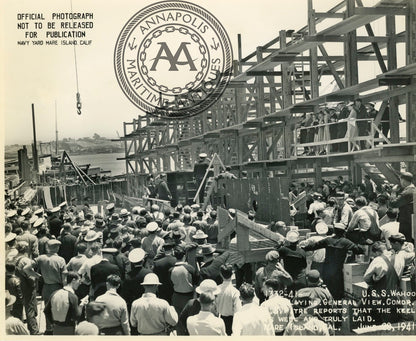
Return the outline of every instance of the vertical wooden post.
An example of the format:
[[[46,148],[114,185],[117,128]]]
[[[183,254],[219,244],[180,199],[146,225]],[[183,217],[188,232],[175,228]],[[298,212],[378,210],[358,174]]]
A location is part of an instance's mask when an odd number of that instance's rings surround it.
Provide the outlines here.
[[[353,85],[358,84],[358,72],[357,51],[357,47],[356,30],[349,32],[346,36],[346,40],[344,44],[345,65],[345,69],[346,73],[345,75],[346,79],[345,82],[347,87]],[[349,17],[353,15],[355,6],[355,0],[346,0],[346,16]]]
[[[407,4],[409,12],[406,18],[406,55],[407,59],[406,64],[416,63],[416,4],[414,0],[408,0]],[[406,132],[407,142],[416,142],[416,92],[412,91],[407,94],[406,113]],[[407,169],[414,174],[416,174],[416,162],[408,162]],[[416,214],[416,210],[414,210],[414,214]]]
[[[39,171],[38,157],[37,148],[36,130],[35,115],[34,105],[33,102],[31,107],[32,109],[32,116],[33,134],[33,138],[34,142],[33,147],[33,156],[32,154],[34,169],[36,173],[36,178]]]
[[[318,59],[317,48],[316,46],[310,49],[310,68],[309,66],[311,81],[311,98],[315,98],[319,97],[319,90],[318,67]],[[313,8],[313,0],[308,0],[308,27],[309,35],[312,36],[316,34],[315,12]]]

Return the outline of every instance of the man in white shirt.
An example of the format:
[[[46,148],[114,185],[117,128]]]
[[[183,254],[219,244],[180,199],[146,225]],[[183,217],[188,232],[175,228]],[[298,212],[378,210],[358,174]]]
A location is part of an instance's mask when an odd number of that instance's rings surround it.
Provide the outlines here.
[[[106,281],[107,293],[97,297],[96,302],[105,303],[108,315],[107,317],[100,322],[98,326],[102,334],[107,335],[130,335],[130,328],[129,324],[127,306],[126,301],[122,297],[118,295],[117,290],[120,286],[121,282],[121,278],[117,275],[112,274],[108,276]]]
[[[156,291],[160,284],[157,274],[150,273],[145,276],[141,285],[144,286],[144,293],[141,298],[134,301],[132,305],[130,318],[131,326],[136,327],[139,335],[167,335],[170,329],[176,325],[178,321],[178,316],[174,307],[169,305],[168,301],[156,297]]]
[[[90,292],[91,280],[91,268],[95,265],[101,262],[102,258],[101,245],[97,242],[92,245],[90,250],[92,254],[92,257],[87,259],[78,271],[78,273],[81,277],[81,284],[79,290],[78,290],[81,297],[85,296],[86,294],[90,294],[92,297],[92,289]]]
[[[199,299],[201,305],[201,309],[199,313],[195,315],[188,317],[187,322],[187,328],[190,335],[209,335],[226,336],[225,328],[225,324],[221,318],[215,316],[212,312],[215,301],[215,297],[213,292],[202,292]]]
[[[238,290],[233,286],[231,279],[233,272],[232,265],[229,264],[221,265],[220,272],[223,282],[219,287],[220,292],[216,298],[216,304],[217,310],[221,317],[224,321],[227,335],[232,335],[232,327],[233,317],[235,313],[241,309],[241,305],[240,294]]]
[[[324,202],[322,202],[322,194],[315,192],[313,195],[313,203],[309,206],[308,213],[309,215],[313,215],[315,219],[316,218],[318,217],[317,211],[320,210],[324,210],[326,206]]]
[[[283,291],[284,287],[279,279],[273,278],[269,279],[265,282],[265,286],[267,290],[268,299],[261,304],[261,306],[267,309],[271,316],[273,320],[274,329],[275,335],[283,335],[286,327],[294,318],[294,314],[292,304],[288,299],[283,297],[279,295],[279,291]]]
[[[406,272],[406,267],[410,265],[415,256],[414,247],[412,243],[406,242],[406,238],[404,234],[398,233],[388,237],[391,244],[393,255],[394,253],[394,258],[392,261],[395,270],[399,279],[402,277],[404,272]]]
[[[399,222],[397,222],[398,213],[398,209],[391,209],[390,207],[386,213],[388,220],[389,221],[379,227],[382,232],[381,239],[385,241],[387,246],[387,249],[391,249],[391,244],[389,240],[389,236],[399,233],[399,226],[400,226]]]
[[[232,330],[233,332],[233,336],[258,335],[265,336],[274,335],[273,321],[267,309],[260,307],[255,303],[253,303],[254,293],[254,289],[253,285],[244,282],[239,289],[242,302],[242,309],[234,315]]]

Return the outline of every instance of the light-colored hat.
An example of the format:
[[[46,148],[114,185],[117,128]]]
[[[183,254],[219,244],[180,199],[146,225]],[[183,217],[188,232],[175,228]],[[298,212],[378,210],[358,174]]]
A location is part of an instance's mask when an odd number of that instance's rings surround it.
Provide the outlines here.
[[[44,223],[44,218],[39,218],[33,223],[33,227],[36,228],[40,226]]]
[[[53,208],[49,211],[52,213],[56,213],[60,211],[60,207],[58,206]]]
[[[341,230],[346,230],[346,226],[342,223],[335,223],[334,226],[334,228]]]
[[[299,241],[299,233],[296,231],[294,230],[292,230],[287,232],[286,238],[290,243],[294,243]]]
[[[100,251],[103,253],[108,253],[113,254],[119,251],[115,248],[104,248]]]
[[[197,230],[195,234],[191,237],[194,239],[205,239],[209,236],[206,234],[201,230]]]
[[[195,290],[198,294],[204,293],[211,292],[215,295],[219,294],[220,292],[220,290],[217,285],[215,281],[211,279],[205,279],[207,280],[203,280],[200,284]]]
[[[207,154],[205,153],[200,153],[199,156],[201,158],[206,158],[207,156]]]
[[[14,304],[16,300],[16,296],[10,294],[10,293],[7,289],[5,292],[5,300],[6,298],[5,302],[6,306],[12,306]]]
[[[278,260],[280,257],[279,252],[275,250],[271,250],[273,251],[270,251],[266,254],[265,259],[267,261],[272,262]]]
[[[317,223],[315,227],[316,231],[319,235],[323,235],[327,233],[328,232],[328,228],[327,224],[323,222],[318,222],[320,223]]]
[[[144,278],[143,283],[142,281],[141,285],[161,285],[161,284],[157,275],[153,273],[148,273]]]
[[[59,240],[53,239],[51,239],[47,241],[47,246],[49,247],[58,246],[56,245],[61,245],[61,242]]]
[[[152,210],[155,211],[159,211],[160,209],[160,208],[157,204],[153,204],[151,207]]]
[[[42,215],[44,213],[44,209],[42,208],[40,208],[33,213],[36,215]]]
[[[127,217],[129,214],[128,210],[126,209],[122,209],[120,212],[120,217]]]
[[[95,241],[96,240],[100,237],[98,233],[96,231],[90,230],[87,233],[87,234],[84,239],[87,242]]]
[[[59,205],[60,208],[67,206],[67,202],[65,201],[60,204]]]
[[[37,215],[33,215],[29,220],[29,222],[30,224],[34,224],[39,218]]]
[[[15,216],[17,213],[17,211],[15,210],[11,210],[9,211],[8,211],[6,216],[7,218],[11,218]]]
[[[200,207],[200,205],[198,204],[192,204],[191,207],[193,209],[199,209]]]
[[[107,210],[111,210],[114,209],[115,206],[114,203],[111,203],[107,205],[106,208]]]
[[[30,209],[31,208],[27,207],[21,212],[21,216],[25,216],[30,213]]]
[[[159,227],[157,223],[155,222],[151,222],[146,225],[146,230],[150,232],[152,232],[156,231]]]
[[[146,253],[145,252],[142,248],[135,248],[129,252],[128,258],[131,263],[137,263],[143,260],[145,256]]]
[[[11,232],[9,233],[5,236],[5,241],[6,243],[11,241],[15,239],[17,235],[14,233]]]

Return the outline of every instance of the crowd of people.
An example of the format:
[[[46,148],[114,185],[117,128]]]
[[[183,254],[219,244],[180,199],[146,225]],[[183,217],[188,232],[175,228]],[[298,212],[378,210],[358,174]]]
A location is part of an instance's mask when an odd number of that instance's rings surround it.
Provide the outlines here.
[[[361,99],[357,99],[353,102],[340,102],[336,107],[328,108],[324,108],[316,113],[306,113],[299,125],[300,129],[299,144],[306,144],[315,143],[315,146],[305,146],[303,155],[323,155],[331,153],[345,152],[350,151],[367,149],[369,146],[365,140],[371,135],[371,120],[375,120],[378,114],[374,103],[363,104]],[[386,138],[390,130],[389,111],[389,106],[384,109],[378,128]],[[348,142],[331,143],[331,140],[341,139],[348,138],[352,141],[350,150],[348,148]],[[374,138],[379,138],[380,135],[378,131],[374,129]],[[361,138],[360,141],[354,142],[353,138]],[[399,114],[400,122],[404,121]]]
[[[335,181],[325,181],[322,186],[316,187],[305,184],[292,184],[290,194],[292,200],[304,190],[308,215],[307,227],[312,231],[307,239],[302,238],[298,230],[291,228],[281,221],[271,222],[266,227],[280,239],[261,263],[234,263],[231,249],[223,249],[218,241],[219,223],[216,211],[209,207],[203,211],[198,204],[161,209],[156,203],[146,207],[120,208],[111,203],[106,206],[103,214],[93,212],[88,205],[78,206],[65,202],[47,211],[43,208],[9,201],[6,208],[5,240],[6,245],[6,327],[8,334],[39,334],[38,314],[45,314],[46,328],[44,334],[57,335],[332,335],[338,326],[333,314],[320,313],[322,306],[345,297],[342,278],[343,263],[354,254],[365,254],[371,257],[368,268],[363,277],[373,292],[400,290],[400,279],[413,273],[414,252],[411,226],[412,202],[415,190],[412,173],[401,173],[401,186],[379,188],[368,176],[361,186],[355,187],[340,177]],[[398,313],[395,317],[381,315],[374,320],[378,323],[404,318]],[[232,220],[237,212],[230,207],[227,212]],[[42,311],[38,311],[38,296],[44,303]],[[247,218],[256,221],[255,212],[250,212]],[[231,237],[230,244],[236,243],[235,232]]]

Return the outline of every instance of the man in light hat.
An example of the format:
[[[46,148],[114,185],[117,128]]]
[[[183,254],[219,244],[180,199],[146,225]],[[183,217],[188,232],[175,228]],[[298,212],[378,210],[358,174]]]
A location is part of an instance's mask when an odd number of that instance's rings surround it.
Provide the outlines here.
[[[115,205],[114,203],[109,203],[106,207],[106,212],[107,210],[106,218],[108,224],[108,220],[110,220],[112,216],[115,212]]]
[[[33,264],[27,266],[26,270],[28,268],[32,270],[37,269],[41,275],[43,280],[42,294],[42,298],[45,304],[48,302],[53,292],[62,288],[66,280],[67,269],[65,259],[58,255],[61,242],[55,239],[52,239],[47,242],[47,254],[41,255],[34,260]],[[47,335],[52,335],[52,321],[46,318],[46,330]]]
[[[173,306],[170,306],[168,302],[157,297],[156,293],[160,284],[157,274],[150,273],[145,276],[143,282],[139,283],[144,287],[144,293],[141,298],[134,301],[131,309],[130,320],[132,327],[137,328],[139,335],[169,335],[171,328],[175,327],[178,321],[178,316]]]
[[[133,301],[141,297],[144,291],[143,287],[138,284],[143,282],[144,278],[147,274],[152,273],[152,270],[148,269],[144,267],[144,263],[146,254],[144,250],[140,248],[135,248],[129,252],[128,258],[130,262],[131,266],[131,270],[126,274],[126,278],[123,282],[120,289],[120,294],[126,301],[129,313],[131,310],[131,306]],[[132,334],[134,331],[132,329]]]
[[[149,235],[142,239],[142,247],[144,251],[148,254],[149,259],[151,263],[153,262],[153,258],[156,256],[158,248],[162,246],[164,244],[164,240],[157,235],[157,232],[159,228],[158,224],[155,222],[151,222],[147,224],[146,229]]]
[[[53,208],[50,211],[50,215],[48,218],[48,224],[49,230],[51,234],[58,238],[63,224],[63,221],[59,219],[59,217],[60,207],[58,206]]]
[[[348,251],[351,251],[355,254],[364,253],[364,249],[354,243],[345,237],[345,225],[341,223],[334,223],[334,235],[323,239],[314,243],[312,243],[306,246],[301,246],[305,251],[316,250],[321,248],[325,248],[325,258],[322,275],[322,279],[335,299],[341,299],[344,295],[344,283],[338,279],[343,278],[343,267]]]
[[[18,253],[16,246],[16,236],[18,236],[14,233],[11,232],[7,233],[5,237],[6,247],[6,260],[9,262],[14,262],[14,259],[17,257]]]
[[[100,295],[104,294],[106,290],[106,281],[109,275],[116,275],[121,277],[120,268],[115,264],[111,262],[114,261],[114,255],[119,251],[114,248],[104,248],[101,250],[102,254],[102,258],[100,262],[96,264],[91,267],[91,286],[93,294],[92,297],[94,299]]]
[[[212,176],[212,172],[206,176],[204,183],[203,184],[202,181],[208,168],[210,163],[210,159],[208,158],[206,153],[200,153],[199,156],[199,160],[196,161],[194,165],[193,174],[194,180],[196,185],[196,189],[197,189],[201,186],[201,188],[199,194],[199,203],[202,204],[204,199],[205,189],[207,179],[211,176]]]
[[[392,194],[391,199],[390,206],[399,209],[399,216],[398,221],[400,224],[399,231],[404,234],[408,242],[412,242],[413,238],[412,233],[412,225],[413,203],[413,197],[416,190],[414,183],[413,185],[414,178],[412,173],[408,172],[401,172],[400,178],[401,190],[394,190]]]
[[[299,238],[299,231],[292,230],[287,232],[286,239],[289,244],[281,246],[277,249],[279,252],[281,259],[283,259],[286,271],[290,274],[293,280],[293,285],[289,288],[296,290],[300,289],[306,285],[306,269],[307,265],[306,260],[306,253],[303,249],[298,246]]]
[[[89,294],[93,295],[93,290],[91,287],[91,269],[94,265],[99,263],[102,259],[101,244],[97,243],[93,243],[90,248],[91,257],[87,259],[78,271],[78,273],[81,277],[81,284],[78,290],[79,292],[79,296],[82,297]]]
[[[201,308],[201,303],[197,297],[188,301],[181,313],[179,317],[177,328],[177,335],[189,335],[189,332],[187,328],[187,321],[188,317],[196,315],[200,312]],[[214,280],[206,279],[201,282],[199,286],[194,291],[199,295],[210,292],[215,296],[219,294],[220,290]],[[212,312],[216,315],[216,308],[214,305],[212,308]]]
[[[325,249],[324,248],[315,250],[309,254],[307,252],[307,256],[311,261],[311,267],[309,268],[316,270],[320,273],[323,271],[324,262],[325,258]],[[315,243],[327,237],[328,229],[328,225],[322,221],[316,224],[315,228],[317,235],[308,238],[300,244],[305,246],[311,244]]]
[[[406,237],[401,232],[391,235],[389,239],[394,256],[393,265],[400,280],[405,272],[407,274],[410,266],[410,268],[415,257],[414,246],[410,243],[406,241]]]

